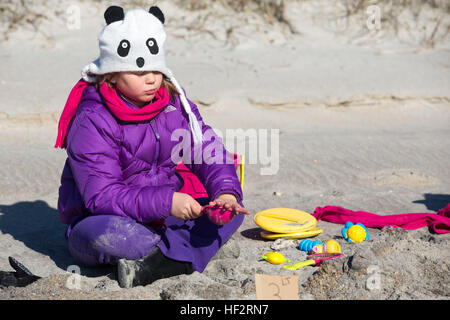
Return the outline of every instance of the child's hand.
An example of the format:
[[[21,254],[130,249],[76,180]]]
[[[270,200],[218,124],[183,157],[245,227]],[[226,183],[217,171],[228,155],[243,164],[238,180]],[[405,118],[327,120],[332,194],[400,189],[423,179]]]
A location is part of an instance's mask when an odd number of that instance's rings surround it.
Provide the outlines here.
[[[240,206],[235,196],[231,194],[220,194],[215,200],[210,202],[209,204],[212,205],[218,204],[216,205],[222,206],[226,209],[231,209],[236,214],[242,213],[243,214],[252,214],[248,210]]]
[[[195,219],[202,215],[202,206],[191,196],[185,193],[175,192],[173,196],[172,202],[172,206],[171,215],[177,218],[184,220]]]

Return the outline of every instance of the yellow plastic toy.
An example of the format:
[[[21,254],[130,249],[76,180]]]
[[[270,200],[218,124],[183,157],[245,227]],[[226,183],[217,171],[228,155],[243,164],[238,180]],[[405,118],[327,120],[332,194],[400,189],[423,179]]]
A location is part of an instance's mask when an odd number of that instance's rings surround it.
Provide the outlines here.
[[[339,244],[336,240],[330,240],[326,242],[325,245],[320,244],[314,245],[311,251],[312,252],[315,254],[324,253],[341,253],[341,248]]]
[[[320,253],[324,253],[324,246],[322,244],[318,244],[314,246],[313,247],[311,251],[311,252],[316,254]]]
[[[244,172],[245,156],[243,155],[239,156],[241,157],[240,166],[239,164],[240,172],[239,178],[240,180],[240,185],[243,192],[244,188]]]
[[[323,232],[323,230],[319,228],[315,227],[312,228],[304,231],[295,232],[291,233],[275,233],[268,231],[261,231],[260,234],[261,237],[268,240],[273,240],[279,238],[300,239],[312,237],[316,236],[321,233]]]
[[[353,242],[358,243],[359,243],[365,240],[366,236],[366,232],[362,227],[358,225],[354,225],[349,228],[347,232],[348,238],[352,240]]]
[[[336,240],[328,240],[325,245],[327,254],[328,253],[341,253],[341,248],[339,244]]]
[[[322,229],[316,228],[317,221],[312,215],[304,211],[290,208],[272,208],[270,209],[264,210],[256,214],[254,218],[255,223],[265,231],[261,232],[261,236],[266,239],[274,239],[282,237],[293,238],[304,238],[314,236],[321,233]]]
[[[349,242],[358,243],[362,242],[369,239],[369,233],[368,233],[366,228],[362,223],[358,223],[354,224],[351,222],[346,222],[346,223],[343,229],[341,229],[342,236]]]
[[[304,267],[312,265],[320,265],[322,261],[333,260],[344,256],[343,254],[339,253],[319,253],[321,254],[316,254],[308,255],[307,258],[308,260],[292,264],[293,265],[287,265],[283,266],[284,269],[293,270],[297,270]]]
[[[272,264],[277,264],[275,265],[281,264],[285,262],[291,262],[291,260],[286,259],[283,255],[277,252],[270,252],[266,254],[262,256],[261,255],[261,259],[265,260]]]

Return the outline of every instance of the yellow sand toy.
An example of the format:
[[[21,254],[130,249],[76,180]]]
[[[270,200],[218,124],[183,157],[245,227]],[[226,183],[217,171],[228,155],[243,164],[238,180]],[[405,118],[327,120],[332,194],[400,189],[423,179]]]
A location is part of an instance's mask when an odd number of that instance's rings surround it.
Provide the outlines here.
[[[307,238],[315,236],[323,232],[323,230],[316,227],[317,221],[315,217],[305,211],[289,208],[271,208],[260,212],[255,215],[254,218],[255,223],[264,230],[260,234],[263,239],[275,239],[283,237],[294,239],[297,238]]]
[[[291,262],[291,260],[285,258],[281,253],[275,252],[269,252],[259,258],[267,261],[272,264],[281,264],[285,262]]]

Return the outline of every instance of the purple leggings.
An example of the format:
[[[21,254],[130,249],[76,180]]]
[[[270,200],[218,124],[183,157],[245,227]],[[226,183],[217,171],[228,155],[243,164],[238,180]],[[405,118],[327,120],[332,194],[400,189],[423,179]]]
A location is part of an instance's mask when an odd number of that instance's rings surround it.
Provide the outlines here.
[[[174,260],[191,262],[195,271],[202,272],[210,260],[239,227],[243,223],[244,215],[240,213],[229,224],[218,226],[209,221],[208,217],[204,215],[196,219],[186,221],[170,216],[165,220],[166,228],[153,229],[130,218],[114,215],[95,215],[89,216],[71,225],[66,233],[69,250],[74,259],[80,263],[89,266],[114,265],[122,258],[130,260],[139,259],[148,255],[157,245],[165,256]],[[204,206],[209,200],[199,201]]]

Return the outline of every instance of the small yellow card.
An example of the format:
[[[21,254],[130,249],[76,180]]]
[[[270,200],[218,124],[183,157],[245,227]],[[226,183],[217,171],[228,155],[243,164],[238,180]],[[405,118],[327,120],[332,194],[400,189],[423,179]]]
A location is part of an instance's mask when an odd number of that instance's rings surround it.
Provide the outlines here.
[[[298,300],[298,287],[299,277],[298,275],[288,276],[273,275],[259,274],[255,274],[256,300]]]

